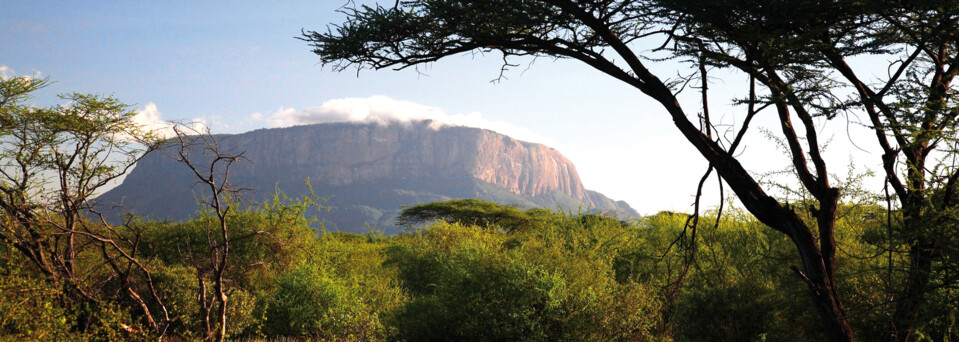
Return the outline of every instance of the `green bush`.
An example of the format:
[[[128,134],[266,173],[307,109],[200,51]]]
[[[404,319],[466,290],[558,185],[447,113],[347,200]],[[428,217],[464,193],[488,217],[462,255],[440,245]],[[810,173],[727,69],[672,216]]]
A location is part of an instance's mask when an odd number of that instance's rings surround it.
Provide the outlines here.
[[[75,305],[71,307],[65,306],[61,290],[43,278],[35,275],[29,269],[21,268],[18,258],[4,252],[0,252],[0,341],[65,341],[116,340],[136,338],[143,327],[135,325],[129,314],[111,303],[103,303],[96,307]],[[80,317],[85,317],[87,324],[83,327],[78,326]]]
[[[26,276],[16,269],[7,268],[0,270],[0,340],[46,340],[50,341],[75,339],[70,333],[72,326],[71,315],[69,310],[60,306],[56,299],[59,295],[59,290],[51,286],[43,280]]]
[[[411,341],[452,340],[540,340],[562,336],[563,304],[568,293],[563,280],[512,255],[501,253],[495,246],[498,237],[456,225],[437,225],[425,233],[426,244],[396,247],[393,252],[393,259],[400,268],[413,299],[395,313],[393,324],[397,330],[397,339]],[[431,242],[440,243],[436,247],[425,250]],[[454,245],[442,246],[444,242]]]
[[[581,216],[558,221],[569,220],[570,224],[546,225],[518,232],[516,236],[452,224],[439,223],[413,234],[397,238],[390,252],[390,262],[397,267],[404,287],[410,291],[411,300],[397,310],[391,321],[398,340],[414,341],[427,340],[578,340],[655,339],[651,329],[658,317],[656,307],[645,287],[635,283],[621,285],[614,280],[614,273],[606,259],[587,260],[600,245],[616,239],[611,236],[599,236],[601,229],[583,229]],[[625,230],[617,221],[615,226]]]
[[[356,328],[364,323],[363,304],[357,300],[354,291],[331,278],[324,272],[311,265],[304,265],[281,276],[276,288],[266,299],[266,311],[263,332],[270,336],[309,336],[322,339],[338,339],[355,338]]]

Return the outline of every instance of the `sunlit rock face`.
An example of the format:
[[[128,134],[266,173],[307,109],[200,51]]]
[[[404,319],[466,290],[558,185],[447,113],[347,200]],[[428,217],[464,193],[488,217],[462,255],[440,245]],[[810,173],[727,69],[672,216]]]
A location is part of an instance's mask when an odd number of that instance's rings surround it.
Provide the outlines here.
[[[365,231],[371,227],[393,233],[392,219],[401,206],[454,198],[477,198],[528,207],[609,210],[624,216],[638,216],[625,202],[614,202],[602,195],[584,188],[573,164],[556,150],[543,145],[520,141],[492,131],[475,128],[437,125],[427,121],[407,123],[377,124],[334,123],[259,130],[241,134],[216,136],[222,152],[241,154],[246,159],[232,166],[229,179],[234,186],[252,189],[247,197],[256,200],[271,197],[274,187],[292,196],[304,195],[307,188],[304,183],[308,178],[316,195],[329,198],[327,202],[334,209],[322,215],[328,223],[326,228],[348,231]],[[145,157],[120,186],[99,197],[101,203],[123,203],[125,207],[147,217],[180,220],[194,215],[205,193],[186,166],[175,161],[176,149],[172,146]],[[196,159],[201,151],[191,151]]]

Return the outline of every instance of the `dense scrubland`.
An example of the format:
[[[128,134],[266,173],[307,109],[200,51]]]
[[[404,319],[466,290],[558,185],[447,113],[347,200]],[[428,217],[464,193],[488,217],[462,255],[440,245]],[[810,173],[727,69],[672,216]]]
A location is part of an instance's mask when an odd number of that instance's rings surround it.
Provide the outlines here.
[[[229,168],[243,157],[218,150],[215,137],[174,125],[172,138],[163,138],[135,124],[130,107],[111,97],[67,93],[65,105],[43,108],[26,104],[29,95],[48,84],[48,80],[20,77],[0,81],[0,286],[0,340],[398,340],[631,340],[720,341],[765,340],[816,341],[828,338],[801,260],[789,236],[768,227],[742,209],[729,205],[713,211],[657,214],[627,221],[597,213],[518,207],[467,199],[404,207],[396,222],[407,230],[397,235],[341,233],[314,228],[329,214],[318,196],[290,198],[277,191],[270,201],[242,204],[242,191],[229,186]],[[842,185],[845,195],[835,211],[836,278],[846,314],[859,339],[889,339],[896,308],[905,302],[918,308],[909,337],[920,341],[956,339],[955,256],[955,207],[940,208],[923,231],[908,225],[894,202],[858,189],[855,179]],[[98,191],[127,172],[144,154],[169,144],[210,196],[197,202],[200,213],[186,222],[149,221],[128,215],[122,223],[111,223],[91,209]],[[902,286],[915,276],[914,241],[917,233],[935,237],[934,259],[925,260],[921,297],[909,297]],[[789,206],[807,226],[817,225],[816,209],[796,200]]]
[[[543,209],[522,210],[482,201],[459,200],[407,208],[400,220],[410,228],[406,234],[391,236],[316,231],[308,223],[318,208],[309,201],[296,201],[277,196],[274,201],[226,217],[235,237],[224,276],[227,296],[226,339],[265,339],[299,337],[322,340],[764,340],[822,340],[815,311],[800,276],[788,267],[800,263],[788,250],[789,240],[736,209],[726,209],[717,224],[714,211],[701,216],[696,247],[681,245],[683,231],[689,232],[686,214],[664,212],[636,220],[622,221],[601,215],[557,212]],[[169,320],[156,319],[164,328],[154,331],[145,320],[143,308],[126,294],[98,248],[84,249],[77,257],[82,288],[102,283],[93,301],[79,305],[6,243],[0,251],[0,331],[6,339],[70,340],[103,339],[139,339],[159,335],[195,340],[206,338],[216,327],[210,260],[209,238],[218,228],[217,217],[209,211],[187,222],[130,222],[119,235],[136,234],[138,241],[137,257],[148,270],[159,298],[143,300],[155,316],[165,305]],[[844,205],[839,237],[844,242],[839,261],[850,318],[863,339],[882,338],[891,284],[902,281],[901,254],[887,251],[884,240],[890,232],[884,207]],[[936,340],[952,338],[956,308],[949,288],[930,292],[939,299],[930,305],[920,331],[923,337]],[[133,272],[124,281],[140,293],[149,293],[146,272]],[[688,271],[680,287],[677,282],[687,266]]]

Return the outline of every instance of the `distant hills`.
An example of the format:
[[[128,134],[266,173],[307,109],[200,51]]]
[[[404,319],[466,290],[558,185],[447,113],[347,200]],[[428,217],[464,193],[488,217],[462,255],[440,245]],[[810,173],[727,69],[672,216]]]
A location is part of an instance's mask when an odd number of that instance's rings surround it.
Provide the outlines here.
[[[573,164],[557,151],[544,145],[520,141],[492,131],[467,127],[438,125],[429,121],[407,123],[378,124],[334,123],[257,130],[241,134],[215,136],[224,151],[242,152],[247,161],[236,163],[229,174],[233,186],[253,189],[246,196],[257,201],[272,197],[274,187],[293,197],[304,195],[307,190],[304,182],[309,179],[315,194],[327,198],[331,211],[320,214],[328,230],[365,232],[372,228],[391,234],[399,232],[392,222],[402,206],[461,198],[475,198],[527,208],[540,207],[552,209],[605,211],[621,217],[639,217],[638,213],[623,201],[614,201],[597,192],[584,188]],[[151,154],[138,163],[122,184],[96,198],[103,209],[117,202],[135,214],[154,219],[184,220],[198,212],[197,198],[209,196],[208,190],[196,184],[196,179],[186,166],[175,161],[176,150],[167,147]]]

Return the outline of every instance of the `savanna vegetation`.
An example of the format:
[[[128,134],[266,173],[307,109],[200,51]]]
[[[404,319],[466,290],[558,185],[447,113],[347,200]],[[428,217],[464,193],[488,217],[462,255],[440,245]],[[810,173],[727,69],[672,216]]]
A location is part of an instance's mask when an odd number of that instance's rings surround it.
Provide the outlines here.
[[[27,103],[31,95],[48,84],[48,80],[17,76],[0,81],[0,338],[10,340],[261,340],[282,339],[345,340],[728,340],[847,341],[856,340],[958,340],[956,298],[959,207],[958,111],[952,82],[959,73],[956,33],[959,29],[959,5],[951,1],[618,1],[416,1],[347,10],[347,22],[325,32],[302,32],[323,60],[339,67],[409,67],[470,51],[576,59],[656,100],[687,139],[710,164],[702,180],[715,171],[743,206],[700,210],[698,203],[692,213],[664,213],[625,221],[600,214],[518,208],[474,200],[459,200],[406,207],[397,222],[408,230],[396,236],[342,234],[310,228],[323,204],[317,197],[290,199],[279,193],[265,203],[242,203],[242,191],[229,184],[229,170],[243,155],[220,150],[215,137],[177,125],[166,140],[135,124],[130,107],[107,95],[65,94],[65,105],[41,108]],[[127,172],[146,152],[169,147],[210,195],[199,202],[201,213],[187,222],[148,222],[129,215],[123,222],[109,222],[92,209],[98,191]],[[875,134],[886,192],[876,195],[836,176],[822,157],[821,126],[852,113],[864,114],[864,125]],[[740,146],[753,118],[767,111],[774,118],[795,182],[771,184],[760,181],[739,162]],[[745,113],[730,132],[718,132],[709,112],[709,78],[718,71],[741,75],[746,96],[733,102]],[[685,62],[693,71],[668,81],[654,75],[646,65],[667,60]],[[849,63],[863,57],[884,59],[887,75],[867,79]],[[702,107],[688,114],[678,98],[683,89],[697,89]],[[637,47],[651,40],[652,51]]]
[[[469,198],[405,207],[396,222],[407,230],[398,236],[328,232],[310,227],[324,214],[321,200],[313,196],[293,200],[278,192],[270,201],[244,205],[228,178],[230,166],[243,158],[220,150],[214,137],[176,126],[173,139],[162,139],[133,125],[130,109],[114,98],[71,93],[69,105],[41,109],[24,103],[48,81],[21,77],[1,81],[3,164],[0,265],[0,338],[7,340],[355,340],[648,340],[661,341],[821,340],[827,337],[797,265],[803,262],[787,248],[794,242],[738,208],[687,214],[665,212],[637,219],[623,220],[601,214],[518,208]],[[901,211],[860,192],[837,206],[837,268],[850,323],[862,339],[885,339],[897,289],[910,276],[904,266],[910,251],[901,247]],[[150,222],[130,216],[113,225],[91,210],[91,195],[149,151],[169,147],[210,193],[197,216],[185,222]],[[957,307],[950,286],[930,289],[912,335],[925,340],[955,339]],[[953,274],[945,268],[929,277],[947,283]],[[943,245],[943,254],[954,250],[952,245]],[[813,214],[800,218],[814,223]]]
[[[264,341],[285,338],[320,340],[618,340],[661,341],[822,340],[825,336],[802,285],[794,271],[780,266],[784,263],[798,265],[798,258],[781,250],[791,242],[741,210],[727,208],[717,223],[713,212],[704,213],[693,259],[677,245],[690,215],[666,212],[626,222],[599,214],[565,213],[541,209],[524,210],[475,200],[458,200],[407,207],[401,219],[409,225],[409,232],[392,237],[316,231],[308,225],[317,204],[308,200],[293,200],[277,195],[273,201],[227,215],[226,223],[234,234],[223,284],[227,297],[225,339]],[[117,232],[138,234],[135,258],[145,267],[122,281],[116,273],[96,267],[110,260],[98,248],[80,249],[83,268],[92,274],[77,283],[83,288],[98,286],[89,304],[60,286],[8,244],[2,249],[0,286],[1,332],[5,339],[66,340],[133,340],[157,338],[199,340],[217,337],[218,323],[209,239],[215,239],[219,224],[216,214],[209,210],[186,223],[129,221]],[[839,257],[852,323],[862,337],[880,339],[885,335],[891,285],[903,281],[903,273],[888,262],[905,256],[881,253],[888,229],[884,207],[843,204],[839,238],[849,247]],[[931,340],[953,339],[955,306],[948,288],[933,293],[941,298],[915,334]],[[126,285],[138,290],[155,287],[158,297],[144,300],[155,318],[151,323],[140,304],[121,292]],[[681,272],[687,278],[681,287],[674,286]],[[92,244],[85,238],[78,238],[81,245]]]

